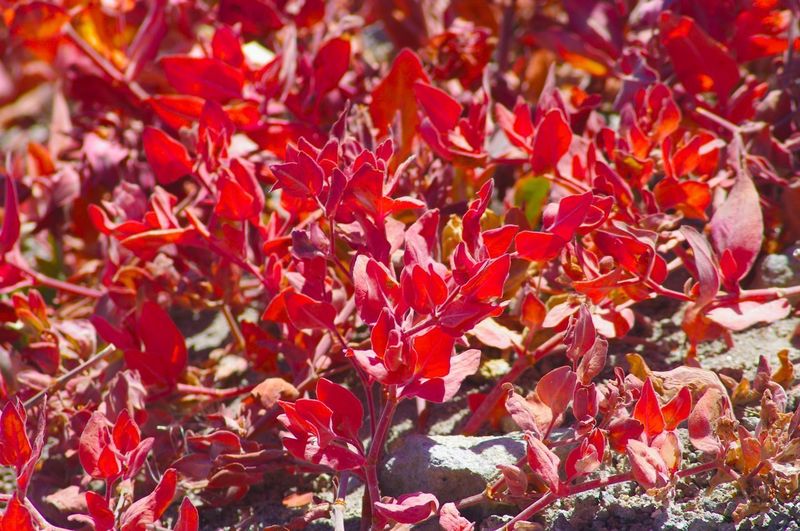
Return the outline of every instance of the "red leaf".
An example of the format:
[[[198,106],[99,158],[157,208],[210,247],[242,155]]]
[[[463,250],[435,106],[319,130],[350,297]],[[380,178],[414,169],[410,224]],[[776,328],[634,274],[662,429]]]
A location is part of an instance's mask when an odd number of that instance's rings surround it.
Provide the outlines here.
[[[183,127],[190,127],[201,115],[204,103],[203,99],[195,96],[173,95],[157,95],[148,99],[147,102],[153,109],[160,119],[164,121],[171,128],[178,130]]]
[[[142,135],[143,146],[147,160],[159,183],[163,185],[169,185],[184,176],[192,173],[192,164],[187,150],[182,144],[161,130],[153,127],[146,127]]]
[[[526,433],[525,438],[527,442],[527,457],[528,463],[535,475],[539,477],[552,492],[558,494],[561,490],[561,481],[558,472],[558,468],[560,461],[559,457],[548,448],[542,441],[535,437],[530,433]]]
[[[33,450],[26,432],[25,425],[26,418],[23,408],[19,407],[12,401],[8,401],[0,415],[0,464],[14,467],[19,473],[32,454]]]
[[[241,98],[244,82],[244,76],[241,71],[218,59],[212,58],[197,58],[186,56],[169,56],[161,59],[161,63],[168,80],[177,91],[183,94],[197,96],[223,103],[236,98]]]
[[[712,250],[706,239],[697,230],[690,226],[684,225],[680,230],[689,243],[693,251],[695,264],[699,286],[699,295],[695,305],[701,308],[715,298],[719,290],[720,284],[720,278],[714,260]]]
[[[188,357],[185,339],[167,312],[157,303],[147,300],[142,306],[141,312],[137,324],[137,332],[144,345],[143,356],[131,359],[142,376],[143,382],[147,384],[158,383],[169,385],[177,383],[186,367],[188,362]],[[130,359],[126,352],[126,360]]]
[[[628,442],[626,450],[631,466],[631,470],[635,479],[644,489],[648,489],[665,486],[669,480],[669,469],[660,454],[656,450],[637,440],[633,439]]]
[[[336,88],[349,67],[351,48],[349,39],[339,37],[330,40],[323,44],[318,51],[313,61],[314,75],[314,86],[315,92],[319,95],[323,95]]]
[[[2,229],[0,229],[0,257],[4,257],[6,253],[14,247],[20,236],[20,221],[18,201],[16,190],[13,180],[10,176],[6,176],[4,215]]]
[[[476,372],[480,366],[481,352],[476,349],[471,349],[451,357],[449,371],[444,377],[418,380],[403,388],[401,396],[406,397],[418,397],[432,402],[441,403],[451,400],[457,393],[464,379]]]
[[[453,502],[442,505],[439,514],[439,524],[441,529],[445,531],[471,531],[474,529],[474,525],[461,515]]]
[[[172,502],[175,494],[177,483],[177,472],[173,469],[168,469],[163,476],[153,492],[131,504],[122,516],[120,524],[121,531],[141,531],[157,521]]]
[[[403,495],[396,499],[388,502],[374,502],[374,511],[383,521],[394,522],[402,524],[414,524],[419,523],[438,511],[439,505],[437,498],[432,494],[418,492]]]
[[[728,99],[733,89],[740,81],[738,65],[725,48],[702,30],[691,18],[677,15],[669,11],[663,11],[659,17],[659,25],[661,41],[666,48],[676,74],[686,89],[695,94],[713,91],[724,101]]]
[[[334,329],[334,320],[336,316],[336,310],[330,303],[317,301],[302,293],[298,293],[291,289],[289,289],[282,293],[285,299],[286,308],[289,318],[294,326],[300,329]]]
[[[566,354],[569,359],[574,362],[580,359],[594,344],[597,337],[591,314],[585,304],[581,304],[577,313],[577,316],[573,315],[570,320],[564,340],[567,350]]]
[[[219,194],[219,200],[214,209],[216,214],[227,219],[241,221],[248,219],[258,214],[259,210],[254,197],[246,191],[244,187],[234,180],[226,177],[221,177],[218,186]]]
[[[113,428],[112,434],[112,438],[116,447],[120,452],[125,453],[131,452],[138,446],[141,441],[141,434],[138,426],[131,417],[127,409],[123,409],[120,413],[118,418]]]
[[[546,229],[558,236],[565,241],[571,240],[574,235],[585,219],[591,207],[594,198],[592,192],[587,192],[583,194],[566,196],[559,201],[555,219],[551,225],[547,211],[544,213],[545,221],[547,226]]]
[[[522,302],[520,314],[520,319],[523,324],[535,332],[541,327],[547,313],[547,310],[543,302],[537,297],[533,291],[529,291],[525,296]]]
[[[588,385],[594,378],[598,376],[605,366],[607,357],[608,345],[608,341],[602,337],[597,337],[591,348],[585,353],[578,366],[577,371],[578,380],[584,385]]]
[[[110,531],[114,529],[115,523],[115,516],[113,512],[108,506],[108,504],[104,498],[98,494],[91,491],[86,491],[85,497],[89,515],[93,522],[95,531]]]
[[[555,235],[546,232],[528,231],[520,231],[515,238],[515,246],[520,257],[532,261],[546,261],[551,260],[557,257],[567,242]]]
[[[536,131],[531,159],[531,170],[536,174],[541,174],[555,170],[560,159],[568,152],[572,139],[572,132],[562,112],[558,109],[551,109],[545,114]]]
[[[535,393],[538,399],[552,410],[553,419],[564,413],[572,398],[577,381],[577,375],[569,366],[563,366],[552,370],[542,377],[537,384]]]
[[[332,426],[335,432],[352,440],[358,440],[358,435],[363,419],[363,408],[359,399],[348,389],[322,377],[317,384],[316,390],[317,398],[332,410]]]
[[[671,400],[661,408],[666,430],[675,430],[679,424],[688,418],[691,410],[692,402],[691,393],[688,387],[683,387]]]
[[[83,431],[80,438],[78,452],[80,462],[86,472],[94,478],[106,479],[114,476],[119,473],[120,467],[115,454],[109,451],[109,447],[112,443],[108,420],[102,413],[95,411],[90,418]]]
[[[35,531],[36,527],[34,527],[32,517],[28,509],[23,504],[17,496],[12,496],[7,506],[5,511],[0,519],[0,531]]]
[[[475,275],[466,283],[462,287],[462,296],[484,302],[501,297],[503,294],[504,285],[509,273],[511,261],[509,255],[503,255],[501,257],[487,261]]]
[[[408,49],[402,49],[392,64],[389,73],[378,84],[373,91],[369,111],[374,125],[378,130],[378,135],[385,135],[399,110],[400,116],[400,147],[399,158],[404,158],[411,148],[411,141],[416,134],[419,123],[416,100],[413,87],[417,81],[430,82],[418,56],[412,51]]]
[[[763,239],[764,227],[762,211],[760,206],[758,192],[751,178],[746,173],[740,173],[736,180],[725,201],[716,211],[709,224],[711,235],[711,240],[719,255],[729,249],[736,263],[739,281],[746,276],[752,267],[761,249]]]
[[[450,369],[450,360],[453,350],[456,338],[442,331],[439,327],[434,327],[423,334],[415,336],[412,341],[413,349],[417,356],[414,372],[421,377],[432,378],[442,377],[447,375]]]
[[[787,317],[790,313],[792,308],[787,299],[782,298],[767,302],[749,301],[735,302],[716,306],[705,314],[710,320],[732,331],[741,331],[759,323],[771,323]]]
[[[452,97],[442,90],[425,83],[418,81],[413,85],[413,90],[416,98],[437,131],[445,133],[456,128],[459,119],[463,110],[461,105]]]
[[[212,53],[215,58],[225,62],[233,67],[238,68],[244,63],[244,57],[239,38],[233,30],[227,26],[223,26],[217,29],[212,40]]]
[[[651,380],[648,378],[645,382],[642,388],[641,395],[634,408],[633,413],[633,417],[641,423],[648,438],[653,438],[665,429],[665,421]]]
[[[172,531],[199,531],[199,515],[197,510],[188,497],[185,497],[180,507],[177,521]]]
[[[589,443],[588,439],[583,439],[580,445],[574,448],[568,455],[565,462],[565,471],[569,481],[575,477],[588,474],[599,468],[603,456],[598,454],[597,448]]]
[[[609,442],[612,448],[617,451],[624,451],[627,446],[629,441],[634,439],[638,440],[644,430],[642,423],[633,418],[625,418],[612,422],[609,426],[609,432],[608,436]]]

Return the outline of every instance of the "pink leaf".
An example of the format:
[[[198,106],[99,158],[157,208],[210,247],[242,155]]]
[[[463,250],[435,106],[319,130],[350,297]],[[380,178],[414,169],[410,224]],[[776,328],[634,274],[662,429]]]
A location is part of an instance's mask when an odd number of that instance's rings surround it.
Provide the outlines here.
[[[751,269],[761,249],[763,239],[764,225],[762,211],[760,206],[758,192],[751,177],[742,171],[737,178],[725,201],[717,210],[709,223],[712,243],[720,256],[724,251],[729,250],[736,264],[738,279],[744,278]]]
[[[631,466],[631,470],[635,479],[644,489],[648,489],[665,486],[669,480],[669,469],[658,451],[648,446],[639,440],[631,439],[628,443],[626,450]]]
[[[405,494],[394,500],[389,502],[375,502],[373,506],[376,514],[385,521],[403,524],[415,524],[424,520],[437,511],[439,507],[439,503],[436,497],[432,494],[417,492],[418,493]]]
[[[543,442],[530,433],[526,433],[525,438],[528,444],[527,449],[527,457],[528,463],[534,474],[538,476],[553,493],[559,493],[561,490],[561,481],[558,472],[558,468],[560,461],[557,455],[550,450]]]

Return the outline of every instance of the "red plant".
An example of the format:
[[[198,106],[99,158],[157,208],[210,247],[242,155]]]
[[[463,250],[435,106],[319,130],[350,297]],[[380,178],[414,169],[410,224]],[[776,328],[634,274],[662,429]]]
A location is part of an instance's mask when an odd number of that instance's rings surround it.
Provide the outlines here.
[[[715,472],[714,482],[734,481],[746,495],[768,491],[774,500],[795,495],[799,413],[788,413],[795,370],[786,353],[774,372],[763,357],[753,381],[705,371],[699,344],[790,316],[800,287],[755,284],[763,255],[785,252],[800,238],[798,180],[799,8],[791,2],[626,2],[443,2],[433,6],[397,1],[355,2],[222,0],[218,2],[33,0],[1,6],[0,131],[3,216],[0,233],[0,464],[14,470],[16,489],[2,496],[1,529],[139,529],[168,526],[184,531],[208,524],[187,497],[172,505],[179,491],[209,507],[245,505],[250,489],[280,474],[305,489],[309,475],[326,475],[334,492],[292,496],[312,505],[279,525],[297,529],[324,517],[343,530],[343,500],[356,480],[365,486],[361,527],[383,529],[437,519],[444,530],[472,529],[466,507],[491,499],[520,507],[509,528],[565,497],[628,480],[663,497],[685,476]],[[467,436],[517,425],[528,445],[525,460],[502,467],[485,491],[460,501],[421,492],[385,497],[377,476],[400,403],[414,399],[419,431],[426,431],[429,410],[466,395],[470,411],[458,431]],[[685,364],[655,372],[637,354],[620,364],[612,353],[629,344],[648,345],[649,301],[673,301],[681,313]],[[734,405],[759,405],[759,425],[750,430],[740,423]],[[701,464],[685,465],[684,421],[692,446],[706,456]],[[529,370],[537,378],[531,390],[517,387]],[[762,508],[754,501],[737,509],[737,518]],[[491,368],[508,361],[509,371],[496,378]],[[611,461],[628,467],[609,475]]]

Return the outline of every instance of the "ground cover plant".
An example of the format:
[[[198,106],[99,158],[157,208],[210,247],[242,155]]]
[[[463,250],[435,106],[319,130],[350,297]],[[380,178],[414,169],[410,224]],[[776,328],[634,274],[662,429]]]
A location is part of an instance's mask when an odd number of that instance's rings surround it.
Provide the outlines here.
[[[0,238],[0,461],[3,468],[0,529],[215,529],[215,506],[234,512],[263,496],[276,496],[290,512],[234,519],[235,528],[299,529],[317,523],[334,528],[393,529],[422,524],[453,531],[478,528],[468,510],[490,502],[505,513],[504,529],[530,529],[548,506],[580,494],[629,482],[667,504],[685,478],[701,477],[707,486],[734,484],[741,496],[733,518],[741,519],[797,497],[800,490],[800,412],[792,351],[754,353],[755,376],[704,367],[703,344],[791,317],[800,298],[800,282],[764,282],[757,270],[766,256],[791,256],[800,235],[800,4],[791,0],[632,0],[376,1],[268,0],[36,0],[0,2],[0,166],[3,211]],[[496,477],[468,498],[446,501],[427,491],[387,496],[379,478],[399,407],[412,407],[415,429],[424,434],[436,405],[461,400],[469,410],[453,432],[468,436],[519,431],[528,451],[515,465],[499,464]],[[682,341],[671,365],[646,337],[658,311],[679,315]],[[345,521],[345,498],[363,485],[360,515]],[[757,423],[743,422],[743,409],[757,410]]]

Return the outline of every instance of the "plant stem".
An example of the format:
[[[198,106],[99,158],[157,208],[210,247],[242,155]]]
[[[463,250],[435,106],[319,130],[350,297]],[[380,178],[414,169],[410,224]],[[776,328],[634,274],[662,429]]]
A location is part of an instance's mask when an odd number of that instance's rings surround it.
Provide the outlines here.
[[[364,497],[369,496],[369,511],[363,520],[361,529],[365,529],[364,524],[370,525],[372,518],[372,510],[374,503],[380,501],[380,497],[377,472],[377,466],[388,432],[390,426],[399,400],[396,395],[396,386],[392,385],[387,389],[388,396],[379,422],[374,436],[371,441],[369,450],[364,467],[367,486]]]
[[[347,471],[345,471],[340,474],[336,498],[331,505],[332,519],[334,531],[344,531],[344,508],[346,504],[346,498],[349,479],[349,475]]]
[[[51,288],[60,291],[84,297],[95,299],[102,297],[105,292],[95,289],[86,287],[52,278],[29,268],[28,266],[17,263],[8,262],[8,264],[32,279],[35,285],[39,285]]]
[[[46,388],[37,393],[23,403],[24,407],[28,408],[33,406],[44,396],[57,390],[74,376],[89,368],[116,350],[113,345],[108,345],[87,360],[58,378]]]
[[[189,394],[206,396],[218,399],[228,399],[237,397],[250,392],[257,386],[255,385],[249,385],[241,387],[224,389],[218,389],[180,383],[176,383],[176,390],[179,394],[190,395]]]
[[[558,496],[550,492],[549,492],[534,502],[521,512],[500,529],[503,531],[508,531],[513,530],[516,523],[521,521],[525,521],[552,503],[559,499]]]

